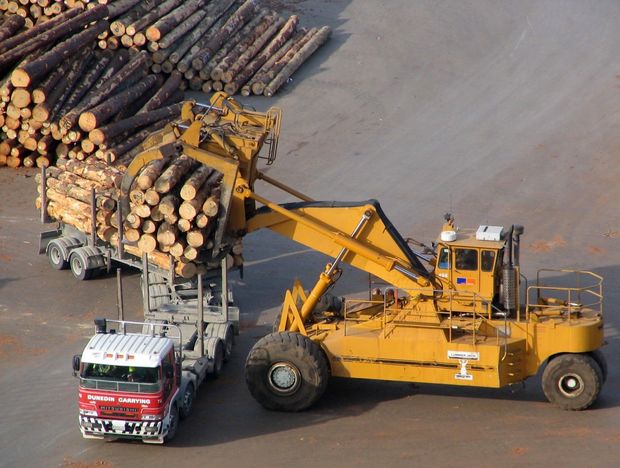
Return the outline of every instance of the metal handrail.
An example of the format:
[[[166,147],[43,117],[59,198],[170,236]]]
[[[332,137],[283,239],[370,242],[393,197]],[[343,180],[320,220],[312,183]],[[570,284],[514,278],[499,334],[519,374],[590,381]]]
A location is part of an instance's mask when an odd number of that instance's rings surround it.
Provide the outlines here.
[[[588,271],[561,269],[540,269],[537,273],[537,278],[536,285],[528,287],[526,291],[526,319],[529,319],[532,308],[543,310],[546,309],[556,309],[559,307],[567,310],[568,314],[568,322],[570,323],[573,313],[587,308],[595,310],[602,314],[602,303],[603,299],[602,286],[603,278],[599,275]],[[577,286],[561,286],[541,285],[541,273],[545,272],[562,273],[569,273],[574,275],[577,279]],[[558,293],[565,293],[566,300],[561,300],[554,296],[559,302],[555,304],[545,304],[542,302],[545,298],[540,295],[544,291],[554,291]],[[581,285],[583,276],[594,280],[593,284]],[[592,303],[582,303],[582,295],[594,298]],[[531,294],[536,291],[536,303],[531,302]],[[576,292],[576,298],[573,296]]]
[[[446,311],[439,311],[427,314],[422,313],[418,311],[419,318],[431,318],[443,315],[447,315],[448,323],[448,340],[452,342],[453,319],[455,312],[453,306],[457,295],[461,300],[465,297],[472,300],[473,304],[480,304],[484,305],[485,311],[482,313],[475,311],[465,313],[472,315],[472,341],[475,346],[476,340],[476,332],[479,319],[481,324],[492,319],[492,315],[493,311],[502,312],[489,301],[478,294],[474,292],[450,290],[433,290],[432,294],[441,293],[449,296],[449,309]],[[381,301],[375,301],[364,299],[346,299],[344,306],[344,334],[347,335],[347,321],[352,321],[359,322],[364,320],[350,317],[348,308],[350,304],[363,304],[376,305],[381,304]],[[402,311],[413,310],[405,307],[398,309],[388,306],[384,299],[381,321],[381,327],[386,338],[387,320],[388,311],[394,311],[398,310]],[[507,324],[508,316],[504,313],[504,355],[502,359],[506,356],[507,350],[507,334],[505,333],[508,328]],[[429,294],[429,290],[402,290],[409,294],[410,298],[416,296],[410,293],[415,291]],[[500,344],[500,331],[496,327],[496,339],[498,344]],[[418,324],[413,324],[414,327],[422,327]]]

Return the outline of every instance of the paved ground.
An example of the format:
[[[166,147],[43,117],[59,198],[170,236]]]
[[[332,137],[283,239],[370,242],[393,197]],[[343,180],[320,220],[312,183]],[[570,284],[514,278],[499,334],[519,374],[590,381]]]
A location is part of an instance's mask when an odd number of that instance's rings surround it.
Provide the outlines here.
[[[252,99],[247,102],[260,108],[273,104],[282,107],[285,115],[279,157],[269,174],[318,199],[357,200],[376,197],[403,235],[429,241],[437,235],[443,212],[452,211],[460,225],[523,223],[526,227],[522,256],[525,275],[532,277],[538,267],[587,268],[605,276],[606,350],[611,372],[600,399],[590,411],[566,413],[546,403],[536,378],[515,392],[375,382],[333,381],[321,402],[310,411],[294,415],[266,412],[251,399],[243,382],[243,361],[251,345],[265,333],[285,290],[296,276],[310,283],[326,259],[265,231],[246,239],[246,277],[234,283],[244,325],[234,357],[223,377],[202,389],[193,414],[180,429],[179,438],[168,448],[121,442],[104,443],[82,440],[77,428],[76,381],[71,377],[70,359],[86,343],[94,316],[115,314],[115,287],[113,277],[79,284],[67,272],[55,273],[35,251],[39,226],[33,206],[34,184],[30,171],[0,171],[0,466],[81,466],[173,465],[177,466],[406,465],[491,466],[499,465],[616,466],[620,453],[619,341],[620,265],[618,253],[620,219],[615,202],[619,199],[620,103],[620,5],[615,1],[500,1],[494,0],[426,1],[278,1],[302,13],[305,22],[332,25],[334,37],[273,100]],[[348,271],[336,290],[339,294],[358,293],[364,290],[364,274]],[[139,319],[137,276],[127,276],[126,298],[131,316]],[[279,193],[266,189],[263,194],[285,202]]]

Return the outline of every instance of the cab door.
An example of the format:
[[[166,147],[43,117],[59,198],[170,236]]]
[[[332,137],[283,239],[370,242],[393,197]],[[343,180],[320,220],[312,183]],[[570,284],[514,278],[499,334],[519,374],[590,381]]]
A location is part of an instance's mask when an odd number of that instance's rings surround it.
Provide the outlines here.
[[[478,249],[469,247],[455,247],[453,250],[453,272],[452,279],[457,291],[465,291],[477,294],[480,292],[480,281],[479,266],[480,262]]]

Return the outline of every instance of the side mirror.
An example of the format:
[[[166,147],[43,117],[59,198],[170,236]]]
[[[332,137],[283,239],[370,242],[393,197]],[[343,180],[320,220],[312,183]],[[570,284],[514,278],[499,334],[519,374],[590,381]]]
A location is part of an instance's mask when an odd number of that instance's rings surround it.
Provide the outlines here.
[[[72,359],[73,376],[74,375],[75,377],[80,370],[81,362],[81,356],[79,355],[74,355]]]

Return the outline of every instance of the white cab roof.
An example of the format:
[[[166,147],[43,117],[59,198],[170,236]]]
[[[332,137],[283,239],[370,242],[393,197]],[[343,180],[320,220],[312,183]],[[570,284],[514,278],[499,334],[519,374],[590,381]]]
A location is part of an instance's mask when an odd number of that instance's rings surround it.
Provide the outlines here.
[[[169,338],[138,334],[125,334],[108,333],[104,334],[97,334],[91,338],[82,355],[82,361],[90,363],[143,367],[157,367],[163,358],[173,347],[173,342]]]

